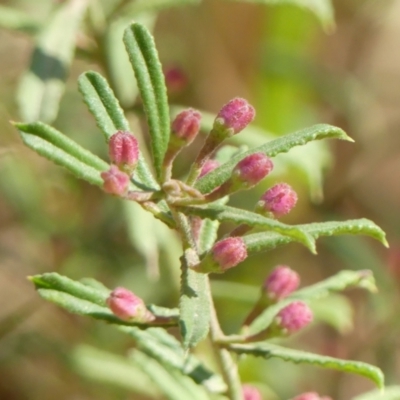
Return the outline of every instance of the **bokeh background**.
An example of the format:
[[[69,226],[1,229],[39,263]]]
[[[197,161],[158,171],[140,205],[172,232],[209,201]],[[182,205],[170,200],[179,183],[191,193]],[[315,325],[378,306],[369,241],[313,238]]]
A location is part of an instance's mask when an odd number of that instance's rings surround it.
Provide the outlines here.
[[[367,217],[386,230],[391,249],[387,250],[369,238],[353,237],[320,239],[316,257],[296,243],[246,261],[242,266],[213,280],[213,290],[224,331],[234,333],[258,296],[258,289],[269,270],[278,264],[287,264],[300,272],[303,285],[314,283],[343,269],[373,269],[380,292],[372,295],[356,289],[314,305],[317,323],[288,342],[293,346],[323,354],[366,361],[382,368],[389,386],[400,382],[399,323],[398,311],[400,272],[400,90],[400,2],[367,0],[301,1],[229,1],[79,0],[61,1],[1,0],[0,5],[0,335],[0,400],[67,400],[156,399],[151,385],[137,383],[124,356],[132,344],[129,339],[102,323],[73,316],[40,299],[26,276],[53,270],[76,279],[91,275],[109,287],[125,285],[151,303],[174,307],[178,299],[179,241],[165,228],[135,207],[107,195],[25,148],[10,120],[46,119],[76,141],[106,159],[108,148],[80,97],[76,82],[79,74],[89,69],[100,71],[109,79],[144,146],[147,137],[137,106],[135,84],[120,40],[123,28],[133,19],[141,21],[153,30],[163,65],[169,76],[170,103],[175,106],[192,106],[213,114],[232,97],[243,96],[256,106],[258,134],[242,135],[240,144],[256,145],[277,136],[321,122],[342,127],[356,142],[317,142],[275,158],[276,172],[254,191],[232,197],[232,204],[251,209],[263,191],[276,181],[289,181],[300,195],[298,206],[283,222],[294,223]],[[374,388],[366,379],[339,372],[247,357],[239,362],[243,381],[257,384],[266,400],[287,399],[302,391],[315,390],[336,400],[346,400]],[[76,12],[86,9],[75,38],[76,49],[65,55],[66,67],[55,80],[56,91],[50,92],[48,114],[38,110],[49,92],[39,90],[29,71],[36,44],[51,25],[53,41],[62,40],[74,18],[66,18],[50,23],[62,6]],[[174,172],[177,177],[184,175],[198,146],[198,142],[180,157]],[[207,358],[206,349],[199,347],[200,356]],[[65,87],[56,79],[66,76]]]

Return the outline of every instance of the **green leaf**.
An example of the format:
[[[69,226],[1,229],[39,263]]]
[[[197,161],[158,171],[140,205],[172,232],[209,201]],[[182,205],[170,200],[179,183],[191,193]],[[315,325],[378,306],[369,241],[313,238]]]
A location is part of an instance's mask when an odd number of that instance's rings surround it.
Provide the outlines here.
[[[41,120],[45,122],[52,122],[58,114],[59,104],[64,91],[65,83],[74,54],[76,37],[80,24],[88,4],[88,0],[70,0],[61,5],[52,17],[46,24],[38,39],[33,53],[29,70],[23,77],[18,92],[18,102],[22,118],[27,121]]]
[[[98,127],[103,133],[107,142],[114,133],[119,130],[130,131],[129,124],[120,105],[108,83],[98,72],[90,71],[82,74],[78,80],[78,85],[84,101],[95,119]],[[153,177],[141,153],[138,164],[134,174],[134,181],[148,190],[157,190],[158,186]]]
[[[153,357],[162,364],[176,369],[189,376],[196,382],[203,385],[212,392],[223,392],[226,388],[222,378],[204,367],[198,359],[191,355],[186,355],[180,343],[163,329],[151,327],[144,331],[142,324],[138,329],[139,324],[127,323],[118,319],[104,306],[110,290],[92,279],[84,279],[85,283],[75,281],[55,273],[40,274],[29,278],[35,285],[40,295],[44,298],[74,313],[85,315],[114,324],[113,326],[132,337],[140,350]],[[174,318],[178,316],[176,309],[168,309],[149,304],[148,309],[157,316]]]
[[[311,12],[318,18],[324,29],[328,32],[332,32],[335,26],[334,13],[333,5],[331,0],[240,0],[246,2],[260,4],[272,5],[272,6],[289,4],[303,8]]]
[[[95,287],[92,282],[88,284],[72,280],[56,273],[46,273],[29,278],[35,285],[40,295],[45,299],[56,304],[72,313],[92,317],[96,319],[104,320],[110,323],[128,325],[138,325],[143,326],[143,324],[129,323],[125,322],[114,316],[106,305],[106,300],[111,290],[100,286]],[[158,317],[167,317],[172,319],[167,325],[177,325],[172,321],[176,321],[179,316],[178,309],[169,309],[149,304],[148,309]],[[166,324],[162,323],[163,327]]]
[[[215,374],[203,366],[197,358],[192,355],[186,355],[178,341],[164,330],[160,328],[150,328],[145,331],[135,327],[119,326],[118,329],[132,337],[135,341],[138,349],[142,351],[156,360],[161,364],[167,367],[177,369],[186,375],[190,377],[196,382],[203,385],[211,392],[219,393],[226,391],[226,386],[221,377]]]
[[[109,86],[105,78],[98,73],[93,71],[89,71],[82,74],[78,79],[78,86],[85,102],[96,121],[98,128],[104,133],[107,142],[117,130],[130,131],[129,123],[128,122],[121,107],[112,90]]]
[[[384,388],[382,389],[384,390],[375,390],[365,393],[362,394],[353,398],[352,400],[399,400],[400,398],[400,385],[394,385],[392,386],[388,386]]]
[[[36,20],[30,15],[24,12],[8,6],[0,5],[0,28],[11,29],[30,33],[34,33],[38,30],[40,26],[37,20]]]
[[[181,287],[181,292],[179,304],[180,314],[180,329],[183,340],[183,344],[186,349],[194,346],[207,336],[210,322],[210,306],[208,276],[205,274],[200,274],[194,271],[186,265],[182,268]]]
[[[268,156],[273,157],[280,153],[288,152],[293,147],[306,144],[311,141],[331,138],[352,141],[343,130],[329,125],[319,124],[271,141],[261,146],[253,148],[234,157],[229,161],[207,174],[196,182],[195,187],[203,193],[208,193],[225,182],[231,175],[232,171],[238,162],[249,155],[258,152],[262,152]]]
[[[92,184],[99,186],[103,186],[103,181],[100,175],[100,171],[82,162],[45,140],[35,135],[26,132],[20,131],[23,142],[30,148],[35,151],[40,155],[65,168],[78,178],[85,180]]]
[[[208,400],[209,398],[203,387],[197,385],[189,378],[185,376],[180,372],[175,369],[169,369],[144,353],[134,349],[130,357],[133,362],[140,367],[143,372],[152,380],[154,385],[160,389],[169,400],[185,400],[189,399],[198,400]]]
[[[366,289],[370,291],[376,291],[374,279],[370,271],[342,271],[337,274],[323,281],[295,292],[282,301],[265,309],[251,324],[246,331],[246,336],[253,336],[265,330],[272,322],[274,318],[279,311],[290,303],[295,300],[304,300],[302,301],[319,300],[327,296],[332,292],[341,291],[350,287],[357,287]]]
[[[123,36],[125,28],[129,26],[133,19],[143,24],[151,31],[153,30],[157,15],[155,14],[143,14],[139,15],[135,13],[130,12],[129,7],[125,7],[124,11],[118,14],[117,18],[112,18],[106,28],[104,46],[106,54],[106,61],[108,68],[108,78],[115,91],[117,97],[121,103],[124,109],[132,107],[139,93],[134,74],[123,41]]]
[[[108,164],[101,159],[72,140],[54,128],[41,122],[35,122],[31,123],[14,123],[14,125],[20,132],[24,140],[24,133],[34,135],[53,145],[83,163],[100,171],[104,171],[108,168]]]
[[[80,345],[72,349],[69,355],[69,359],[72,369],[80,375],[102,385],[111,385],[115,387],[121,388],[151,397],[157,399],[160,397],[161,393],[152,383],[148,376],[137,366],[130,359],[86,345]]]
[[[194,215],[213,220],[233,222],[237,224],[246,224],[255,227],[277,232],[283,235],[288,236],[293,240],[301,242],[303,244],[313,252],[315,252],[315,240],[311,235],[294,226],[287,225],[273,219],[267,218],[252,212],[223,205],[218,205],[213,204],[201,207],[189,206],[179,208],[187,215]]]
[[[382,371],[378,368],[363,362],[348,360],[343,360],[331,357],[318,355],[302,351],[285,348],[280,346],[264,342],[257,342],[259,343],[247,344],[235,344],[229,345],[229,349],[239,354],[249,354],[263,357],[267,359],[274,358],[279,358],[283,360],[296,363],[317,365],[324,368],[328,368],[338,370],[344,372],[354,373],[365,377],[371,380],[381,389],[384,385],[384,377]]]
[[[298,225],[296,227],[309,234],[316,239],[322,236],[329,236],[351,234],[359,235],[361,234],[370,236],[379,241],[385,246],[388,246],[385,236],[385,233],[374,223],[367,219],[357,219],[359,220],[335,221]],[[243,237],[249,252],[256,252],[269,250],[284,244],[290,243],[292,239],[279,233],[260,233],[250,234]]]
[[[202,0],[153,0],[150,2],[147,0],[137,0],[133,2],[128,2],[127,6],[122,10],[122,14],[127,14],[135,15],[140,14],[145,12],[152,13],[156,13],[165,9],[173,7],[180,7],[188,5],[196,5],[200,4]]]
[[[161,169],[164,156],[169,142],[170,128],[169,110],[164,77],[153,38],[147,29],[142,24],[134,23],[124,31],[124,41],[136,78],[148,122],[151,139],[151,145],[155,169],[159,179],[161,176]]]

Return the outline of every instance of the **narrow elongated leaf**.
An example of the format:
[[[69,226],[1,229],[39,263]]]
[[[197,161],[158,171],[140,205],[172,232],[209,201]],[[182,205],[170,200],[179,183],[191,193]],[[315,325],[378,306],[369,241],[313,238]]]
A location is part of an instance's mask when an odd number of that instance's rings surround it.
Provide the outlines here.
[[[108,168],[108,164],[101,159],[72,140],[54,128],[41,122],[34,122],[32,123],[14,123],[14,126],[22,133],[20,134],[26,133],[34,135],[50,143],[83,163],[100,171],[104,171]]]
[[[340,291],[350,287],[357,287],[366,289],[372,292],[377,290],[376,288],[372,272],[363,270],[364,271],[342,271],[335,275],[323,281],[295,292],[282,301],[264,310],[251,324],[246,331],[246,335],[251,336],[255,335],[265,330],[272,322],[274,318],[281,309],[285,307],[290,303],[295,300],[311,301],[320,299],[329,295],[330,293]]]
[[[283,360],[296,363],[309,364],[315,365],[326,368],[338,370],[344,372],[354,373],[365,377],[371,380],[381,389],[384,385],[384,377],[382,371],[378,368],[363,362],[348,360],[343,360],[331,357],[319,355],[297,350],[285,348],[280,346],[264,342],[257,342],[259,343],[247,344],[233,344],[229,346],[229,349],[239,354],[249,354],[263,357],[267,359],[272,358],[279,358]]]
[[[125,117],[124,113],[112,90],[109,86],[105,78],[98,73],[93,71],[89,71],[82,74],[78,79],[78,86],[85,102],[96,121],[98,127],[103,133],[107,141],[117,130],[129,131],[130,129],[129,124]]]
[[[375,390],[365,393],[362,394],[353,398],[352,400],[399,400],[400,398],[400,385],[396,385],[398,386],[388,386],[383,389],[385,390]]]
[[[207,336],[209,330],[210,316],[209,312],[210,308],[208,276],[205,274],[200,274],[194,271],[186,265],[182,268],[181,287],[181,292],[179,305],[180,313],[180,329],[183,340],[183,344],[186,349],[194,346]]]
[[[334,16],[334,11],[333,6],[331,0],[245,0],[246,2],[260,4],[271,5],[275,6],[288,4],[300,7],[310,11],[318,18],[323,27],[327,32],[331,32],[335,25]]]
[[[302,243],[313,252],[315,252],[315,240],[311,235],[294,226],[287,225],[273,219],[267,218],[252,212],[228,206],[211,204],[211,205],[200,207],[190,206],[192,207],[182,207],[181,210],[187,215],[195,215],[213,220],[233,222],[237,224],[246,224],[255,227],[273,231],[289,237],[294,240]]]
[[[11,29],[25,32],[34,33],[39,30],[40,25],[38,21],[31,16],[24,12],[8,6],[0,5],[0,28]]]
[[[18,93],[18,101],[22,118],[27,121],[41,120],[45,122],[51,122],[56,118],[60,101],[64,91],[65,84],[75,48],[76,36],[83,16],[88,4],[88,0],[70,0],[61,5],[49,21],[40,35],[34,50],[29,71],[23,77]]]
[[[329,125],[319,124],[282,137],[271,141],[261,146],[253,148],[234,157],[230,160],[201,178],[196,182],[195,187],[203,193],[208,193],[226,181],[230,176],[236,164],[244,158],[251,154],[258,152],[262,152],[270,157],[289,151],[293,147],[303,145],[311,141],[332,138],[352,141],[343,130]]]
[[[131,353],[130,359],[139,366],[144,373],[152,380],[154,385],[160,389],[169,400],[185,400],[189,399],[198,400],[209,400],[208,396],[202,387],[197,385],[189,378],[183,375],[182,373],[175,369],[168,369],[158,362],[145,354],[145,353],[136,350]]]
[[[208,370],[192,354],[187,357],[180,343],[163,329],[153,327],[143,330],[143,324],[138,329],[134,324],[126,323],[115,317],[105,305],[105,301],[111,291],[92,279],[86,283],[74,281],[56,273],[41,274],[29,278],[35,285],[40,295],[44,298],[74,313],[85,315],[111,323],[123,332],[129,335],[136,341],[138,348],[154,358],[164,365],[174,368],[189,376],[196,382],[203,385],[213,392],[221,392],[225,391],[225,385],[221,377]],[[159,317],[178,318],[177,309],[168,309],[149,304],[148,309]]]
[[[78,80],[79,89],[87,106],[94,117],[99,128],[103,133],[107,141],[117,130],[130,131],[129,124],[119,103],[107,82],[99,73],[92,71],[81,74]],[[134,179],[138,184],[143,186],[149,190],[157,190],[158,186],[153,177],[141,153],[138,164],[134,175]]]
[[[202,0],[153,0],[150,2],[147,0],[137,0],[133,2],[129,2],[123,9],[123,14],[127,13],[133,15],[137,15],[143,13],[155,13],[160,11],[166,9],[174,7],[180,7],[188,5],[195,5],[200,4]]]
[[[316,239],[322,236],[329,236],[350,234],[363,235],[368,235],[381,242],[384,246],[388,245],[385,237],[385,233],[374,223],[367,219],[359,219],[357,220],[350,220],[341,222],[335,221],[309,224],[297,225],[298,228],[314,237]],[[245,243],[249,252],[256,252],[269,250],[281,245],[286,244],[292,241],[292,238],[275,233],[257,233],[244,236]]]
[[[86,345],[79,345],[71,350],[68,357],[71,364],[72,369],[80,375],[97,383],[110,385],[128,390],[132,392],[142,394],[157,399],[160,397],[161,393],[152,383],[148,376],[137,366],[130,359]]]
[[[168,144],[170,132],[170,126],[168,102],[164,78],[161,65],[159,61],[157,51],[152,37],[148,30],[141,24],[135,23],[125,30],[124,37],[124,41],[136,78],[148,122],[151,139],[151,144],[155,169],[159,179],[161,175],[161,168],[163,160]]]
[[[93,282],[87,284],[70,279],[56,273],[46,273],[41,275],[37,275],[29,278],[33,283],[42,297],[64,308],[73,313],[77,314],[90,316],[97,319],[102,319],[112,323],[123,324],[125,323],[113,315],[106,305],[106,300],[111,290],[98,285],[94,287]],[[175,326],[179,314],[177,309],[169,309],[153,305],[149,305],[150,311],[158,317],[171,319],[171,324]]]
[[[219,393],[226,390],[225,384],[220,376],[215,374],[204,367],[197,358],[192,355],[186,355],[178,341],[164,330],[159,328],[151,328],[145,331],[135,327],[121,326],[117,328],[130,336],[135,340],[138,349],[142,351],[156,360],[161,364],[170,368],[175,368],[191,378],[196,382],[203,385],[211,392]]]
[[[87,181],[92,184],[102,187],[103,181],[100,175],[100,171],[78,160],[72,156],[48,142],[35,135],[20,131],[23,142],[30,148],[35,151],[40,155],[65,168],[76,177]]]

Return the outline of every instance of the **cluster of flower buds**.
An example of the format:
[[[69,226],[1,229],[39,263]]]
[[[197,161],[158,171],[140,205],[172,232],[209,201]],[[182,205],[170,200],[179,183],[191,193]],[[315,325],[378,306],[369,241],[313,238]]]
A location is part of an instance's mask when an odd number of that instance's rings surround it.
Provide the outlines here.
[[[299,395],[291,399],[292,400],[332,400],[330,397],[326,396],[320,396],[318,393],[314,392],[308,392]]]
[[[137,165],[139,157],[139,148],[137,139],[129,132],[125,131],[118,131],[112,135],[109,141],[109,157],[112,164],[109,170],[102,172],[101,176],[104,182],[103,185],[103,190],[108,193],[119,196],[123,196],[127,192],[131,175],[135,169]]]
[[[112,291],[106,301],[107,305],[113,313],[115,315],[122,320],[130,322],[148,323],[149,322],[154,321],[155,317],[146,307],[142,299],[137,296],[132,292],[125,288],[121,287],[118,287]]]

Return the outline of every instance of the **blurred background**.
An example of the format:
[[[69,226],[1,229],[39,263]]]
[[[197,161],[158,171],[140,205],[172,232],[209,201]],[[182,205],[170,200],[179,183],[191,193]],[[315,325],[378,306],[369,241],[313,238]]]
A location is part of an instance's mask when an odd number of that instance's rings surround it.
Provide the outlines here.
[[[243,265],[213,280],[213,290],[223,328],[228,334],[236,331],[257,298],[260,285],[274,265],[286,264],[300,272],[303,286],[314,283],[344,269],[373,269],[380,292],[374,295],[355,289],[313,305],[317,323],[291,340],[288,345],[322,354],[369,362],[382,368],[389,386],[400,382],[399,319],[397,311],[400,277],[400,112],[400,1],[353,0],[316,1],[128,0],[0,0],[0,304],[0,400],[90,400],[163,398],[147,385],[138,385],[124,357],[132,341],[103,323],[71,315],[40,299],[26,276],[54,270],[75,279],[92,276],[110,287],[125,285],[150,303],[168,306],[177,305],[180,245],[171,232],[134,205],[126,204],[77,179],[25,147],[9,120],[44,120],[106,160],[107,146],[77,91],[77,78],[84,70],[97,70],[109,79],[137,135],[141,135],[144,150],[147,135],[138,111],[137,91],[121,40],[123,30],[131,20],[141,21],[153,30],[167,79],[170,103],[174,106],[192,106],[212,115],[233,96],[245,97],[257,108],[256,131],[240,136],[241,145],[255,146],[276,137],[320,122],[342,127],[356,142],[318,141],[275,158],[275,172],[255,190],[234,196],[231,203],[250,210],[263,192],[276,181],[287,181],[297,190],[300,200],[294,212],[282,220],[288,224],[369,217],[387,232],[390,250],[365,237],[338,237],[319,240],[317,257],[296,243],[247,260]],[[239,362],[242,379],[259,387],[266,400],[287,399],[303,391],[314,390],[338,400],[346,400],[373,389],[372,383],[356,375],[247,357]],[[176,177],[184,176],[198,147],[198,142],[180,157],[174,172]],[[43,48],[63,61],[57,65],[43,57]]]

